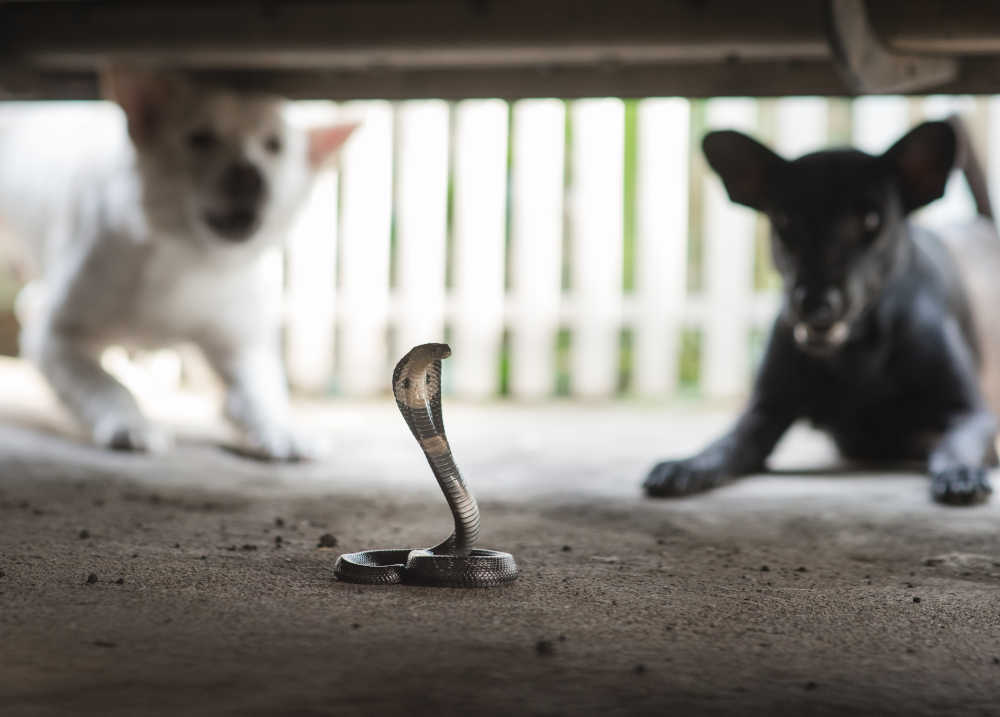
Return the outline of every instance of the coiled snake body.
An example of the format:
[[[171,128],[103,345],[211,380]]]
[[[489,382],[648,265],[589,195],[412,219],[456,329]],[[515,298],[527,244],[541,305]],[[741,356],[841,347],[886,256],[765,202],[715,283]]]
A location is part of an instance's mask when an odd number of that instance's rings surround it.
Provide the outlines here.
[[[513,556],[504,552],[474,548],[480,529],[480,513],[475,499],[466,486],[453,457],[443,424],[441,408],[441,360],[450,356],[450,348],[444,344],[423,344],[412,349],[396,365],[392,379],[392,389],[399,410],[423,451],[453,514],[455,531],[438,545],[425,549],[394,549],[372,550],[340,555],[334,570],[338,579],[349,582],[372,584],[410,583],[428,585],[460,587],[491,587],[515,580],[518,572]]]

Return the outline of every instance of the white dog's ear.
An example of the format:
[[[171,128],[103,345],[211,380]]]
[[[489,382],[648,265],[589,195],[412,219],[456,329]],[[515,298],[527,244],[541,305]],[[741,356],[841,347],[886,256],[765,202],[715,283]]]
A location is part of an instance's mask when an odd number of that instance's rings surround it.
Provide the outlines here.
[[[120,65],[111,65],[104,68],[101,74],[101,89],[104,97],[119,104],[126,114],[129,133],[134,143],[138,146],[146,145],[155,139],[163,123],[171,102],[177,99],[181,84],[179,79],[167,73],[127,68]]]
[[[308,155],[310,166],[315,169],[319,167],[335,155],[348,139],[353,132],[359,127],[360,122],[346,122],[331,125],[316,127],[309,130],[308,139]]]

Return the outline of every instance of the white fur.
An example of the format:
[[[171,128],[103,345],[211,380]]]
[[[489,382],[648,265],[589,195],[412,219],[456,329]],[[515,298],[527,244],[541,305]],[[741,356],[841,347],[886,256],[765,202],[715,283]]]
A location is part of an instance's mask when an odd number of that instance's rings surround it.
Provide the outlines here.
[[[186,342],[198,344],[227,387],[226,413],[245,433],[252,450],[270,459],[297,459],[306,452],[288,425],[288,397],[278,349],[281,288],[267,279],[266,258],[278,246],[318,164],[309,133],[287,124],[280,99],[195,90],[179,80],[128,78],[134,87],[160,81],[146,96],[126,95],[124,105],[134,120],[142,109],[159,113],[155,133],[148,137],[113,104],[95,118],[66,108],[7,128],[0,117],[0,221],[26,244],[37,279],[30,293],[29,319],[22,336],[22,352],[37,364],[63,402],[101,446],[159,451],[169,445],[169,438],[143,416],[130,392],[99,365],[100,352],[109,344],[151,348]],[[269,189],[252,236],[236,243],[215,235],[203,216],[228,206],[218,187],[221,175],[234,162],[249,162],[259,169]],[[209,152],[190,145],[191,132],[207,127],[220,141]],[[265,141],[278,136],[280,152],[268,151]],[[341,142],[323,144],[324,157]]]

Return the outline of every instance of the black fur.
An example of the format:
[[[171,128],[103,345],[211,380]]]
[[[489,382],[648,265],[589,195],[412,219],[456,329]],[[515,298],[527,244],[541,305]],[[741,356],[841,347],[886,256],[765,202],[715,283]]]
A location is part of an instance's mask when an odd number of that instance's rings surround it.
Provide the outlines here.
[[[956,130],[946,122],[929,122],[916,127],[880,157],[851,149],[821,151],[788,162],[750,138],[735,132],[712,132],[703,139],[703,151],[733,200],[766,213],[771,218],[773,259],[785,282],[784,307],[774,326],[749,404],[732,429],[691,459],[662,462],[653,468],[643,485],[650,496],[676,496],[706,490],[726,481],[761,469],[777,441],[793,422],[803,417],[829,433],[846,458],[895,461],[926,460],[935,500],[964,505],[985,500],[991,491],[986,472],[995,462],[995,422],[979,389],[979,357],[970,309],[957,269],[939,239],[908,222],[909,213],[941,196],[956,158]]]

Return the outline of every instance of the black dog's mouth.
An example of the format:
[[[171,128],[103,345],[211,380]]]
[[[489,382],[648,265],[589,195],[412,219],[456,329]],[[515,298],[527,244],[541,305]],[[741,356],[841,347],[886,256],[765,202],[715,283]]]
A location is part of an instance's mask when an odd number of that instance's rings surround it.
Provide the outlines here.
[[[817,356],[829,356],[838,350],[846,341],[850,332],[848,324],[842,320],[825,329],[817,329],[804,322],[799,322],[793,325],[793,336],[798,347],[806,353]]]
[[[204,218],[207,225],[217,236],[229,241],[242,241],[248,238],[259,226],[259,215],[255,209],[247,208],[238,208],[219,212],[206,211]]]

